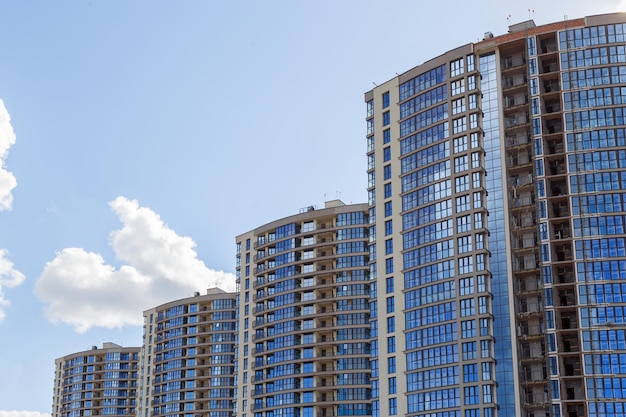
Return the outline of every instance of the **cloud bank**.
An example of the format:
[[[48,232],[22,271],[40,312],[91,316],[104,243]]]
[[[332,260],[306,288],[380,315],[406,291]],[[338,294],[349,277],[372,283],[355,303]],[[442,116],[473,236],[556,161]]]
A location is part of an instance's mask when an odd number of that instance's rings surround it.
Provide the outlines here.
[[[13,174],[6,169],[5,162],[10,148],[15,143],[16,137],[12,126],[10,122],[10,116],[2,100],[0,98],[0,211],[11,210],[13,200],[12,191],[17,184],[16,180]],[[24,275],[13,267],[13,263],[7,259],[8,253],[5,249],[0,248],[0,322],[6,317],[5,309],[11,302],[4,297],[3,290],[4,287],[15,287],[20,285],[25,279]]]
[[[12,126],[10,122],[10,116],[2,100],[0,100],[0,211],[9,210],[11,209],[13,200],[12,191],[17,184],[15,177],[11,172],[6,169],[5,162],[8,155],[8,151],[15,142],[16,137]]]
[[[47,318],[54,323],[64,323],[73,326],[77,332],[84,332],[93,327],[117,328],[129,325],[141,325],[143,321],[142,311],[164,303],[189,296],[195,291],[203,291],[210,287],[218,287],[228,291],[235,291],[235,277],[231,274],[210,269],[197,257],[194,241],[189,237],[180,236],[163,222],[157,213],[146,207],[140,207],[138,201],[119,196],[109,204],[124,226],[110,234],[110,244],[118,260],[124,263],[119,269],[107,264],[101,255],[81,248],[66,248],[59,252],[53,260],[47,263],[35,286],[35,293],[46,305],[45,310]]]

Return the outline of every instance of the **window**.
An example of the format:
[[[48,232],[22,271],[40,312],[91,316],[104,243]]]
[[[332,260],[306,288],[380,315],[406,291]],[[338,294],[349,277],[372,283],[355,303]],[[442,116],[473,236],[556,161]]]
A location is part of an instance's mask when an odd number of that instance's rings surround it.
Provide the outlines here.
[[[467,71],[470,72],[474,70],[475,68],[475,64],[474,55],[467,55],[466,59],[467,65]]]
[[[473,109],[477,108],[477,96],[476,94],[472,94],[468,96],[468,106],[470,110]]]
[[[465,81],[464,79],[460,79],[451,83],[451,95],[454,96],[465,92]]]
[[[472,256],[467,256],[469,257],[463,257],[459,258],[458,264],[459,274],[467,274],[473,272],[473,261]]]
[[[467,236],[462,236],[458,238],[457,239],[457,253],[460,254],[472,251],[472,236],[470,235],[465,235]]]
[[[386,126],[390,124],[390,113],[391,112],[387,111],[383,113],[383,126]]]
[[[386,309],[387,313],[393,313],[395,310],[395,303],[394,298],[393,296],[386,298]]]
[[[478,365],[476,364],[466,364],[468,365],[463,365],[463,382],[477,382],[478,380]]]
[[[472,168],[476,168],[480,167],[480,154],[479,152],[475,152],[471,154],[471,162]]]
[[[489,340],[481,340],[481,358],[489,358],[491,349]]]
[[[392,234],[393,232],[393,225],[392,220],[389,220],[385,221],[385,235],[387,236]],[[468,195],[467,197],[469,197]]]
[[[367,103],[367,111],[366,116],[368,117],[373,116],[374,112],[374,102],[373,100],[369,100]]]
[[[492,402],[492,389],[491,385],[484,385],[483,388],[483,403],[486,404]]]
[[[384,203],[384,213],[385,217],[388,217],[392,215],[392,202],[390,201]]]
[[[388,379],[389,385],[389,394],[396,394],[397,390],[396,377],[391,377]]]
[[[473,195],[473,199],[474,203],[473,207],[475,208],[479,208],[483,207],[482,194],[481,192],[474,192]]]
[[[491,374],[492,376],[491,367],[491,363],[489,362],[484,362],[481,364],[482,372],[482,380],[484,381],[488,381],[492,379]]]
[[[476,270],[479,271],[485,270],[485,255],[483,254],[477,254],[476,257]]]
[[[395,317],[393,316],[387,318],[387,333],[393,333],[395,330]]]
[[[391,165],[385,165],[383,168],[384,176],[384,180],[389,180],[391,177]]]
[[[467,170],[468,168],[468,157],[467,155],[463,155],[454,159],[454,160],[455,173],[461,172]]]
[[[471,133],[470,136],[470,145],[472,149],[477,148],[479,147],[480,143],[479,137],[478,133]]]
[[[483,336],[488,336],[490,333],[490,322],[488,318],[482,318],[479,320],[480,328],[480,335]]]
[[[460,295],[466,295],[473,294],[474,292],[474,278],[472,277],[468,277],[466,278],[462,278],[459,280],[460,284]]]
[[[466,317],[471,316],[475,314],[474,299],[472,298],[470,299],[466,299],[460,300],[461,310],[461,315],[462,317]]]
[[[482,184],[482,173],[480,172],[475,172],[473,173],[472,174],[472,188],[481,188]]]
[[[465,195],[456,198],[456,212],[458,213],[462,212],[467,211],[470,209],[470,199],[469,195]]]
[[[455,115],[463,112],[466,111],[466,107],[465,98],[463,97],[452,101],[452,115]]]
[[[483,228],[483,213],[475,213],[474,216],[474,227],[477,229]]]
[[[389,401],[389,414],[392,415],[397,415],[397,399],[395,398],[390,398]]]
[[[387,353],[393,353],[396,351],[396,347],[395,336],[392,336],[387,338]]]
[[[458,153],[467,150],[467,136],[463,136],[454,139],[454,153]]]
[[[453,134],[457,134],[461,133],[465,131],[467,127],[466,124],[466,117],[460,117],[462,118],[454,119],[453,122]]]
[[[479,393],[478,386],[470,386],[464,388],[464,404],[466,405],[475,404],[479,404]]]
[[[390,147],[385,147],[383,150],[383,158],[384,162],[390,161],[391,157],[391,151]]]
[[[476,336],[475,320],[467,320],[469,321],[465,321],[461,322],[462,326],[462,337],[463,339],[467,338],[471,338]]]
[[[464,60],[465,59],[461,58],[450,63],[450,75],[451,77],[455,77],[464,73]]]
[[[384,198],[390,198],[392,194],[392,187],[391,183],[387,183],[385,184],[384,185]]]
[[[460,177],[455,178],[455,192],[458,192],[457,193],[469,190],[469,176],[465,175]]]
[[[475,235],[475,243],[476,249],[484,249],[484,235],[479,233]]]
[[[386,269],[386,273],[388,274],[393,273],[394,269],[393,258],[387,258],[385,261]]]
[[[476,342],[466,342],[462,344],[462,359],[465,360],[473,360],[477,358],[476,346]]]
[[[387,129],[383,131],[383,144],[386,144],[390,142],[390,131],[391,130]]]
[[[385,254],[388,255],[393,253],[393,239],[387,239],[385,242]]]
[[[474,129],[478,127],[478,114],[476,113],[472,113],[474,114],[470,114],[470,129]]]
[[[388,373],[395,373],[396,371],[396,357],[394,356],[390,356],[392,357],[388,357]]]
[[[374,169],[375,167],[375,155],[374,153],[367,155],[368,163],[367,168],[370,169]]]
[[[389,92],[386,92],[382,94],[382,108],[386,108],[389,107],[390,103],[390,97]],[[368,104],[369,106],[369,101]]]
[[[476,77],[474,76],[468,76],[468,90],[472,90],[476,89]]]
[[[457,218],[457,233],[461,233],[469,231],[472,228],[471,223],[471,219],[470,215],[465,215],[467,216],[461,216]]]

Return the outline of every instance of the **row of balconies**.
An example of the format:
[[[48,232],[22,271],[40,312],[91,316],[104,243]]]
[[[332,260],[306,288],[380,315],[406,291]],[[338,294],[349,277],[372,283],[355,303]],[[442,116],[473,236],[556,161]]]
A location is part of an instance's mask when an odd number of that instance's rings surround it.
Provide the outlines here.
[[[322,222],[317,225],[317,228],[313,228],[307,229],[297,228],[295,232],[291,235],[279,238],[275,238],[275,234],[271,233],[267,234],[267,236],[259,236],[254,244],[254,249],[259,249],[285,239],[288,239],[302,237],[305,235],[316,234],[331,232],[336,231],[337,227],[333,221],[329,219],[327,222]]]

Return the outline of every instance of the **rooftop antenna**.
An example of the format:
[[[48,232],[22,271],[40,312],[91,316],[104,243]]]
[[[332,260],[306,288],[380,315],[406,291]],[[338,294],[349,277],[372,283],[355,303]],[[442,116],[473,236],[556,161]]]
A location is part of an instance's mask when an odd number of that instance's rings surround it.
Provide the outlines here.
[[[507,27],[511,25],[511,15],[510,13],[507,17]]]
[[[529,16],[529,20],[534,20],[534,14],[535,10],[529,8],[528,10]]]

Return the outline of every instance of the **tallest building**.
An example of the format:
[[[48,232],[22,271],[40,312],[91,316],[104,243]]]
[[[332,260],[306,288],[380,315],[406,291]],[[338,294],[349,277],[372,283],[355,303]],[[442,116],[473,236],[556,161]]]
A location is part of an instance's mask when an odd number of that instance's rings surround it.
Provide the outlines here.
[[[487,32],[482,41],[464,45],[426,62],[365,93],[367,134],[370,277],[375,283],[370,306],[371,328],[376,337],[372,346],[372,407],[374,416],[405,415],[425,417],[560,416],[623,416],[626,412],[626,235],[623,224],[626,211],[626,14],[608,14],[536,26],[532,20],[508,27],[510,32],[499,37]]]

